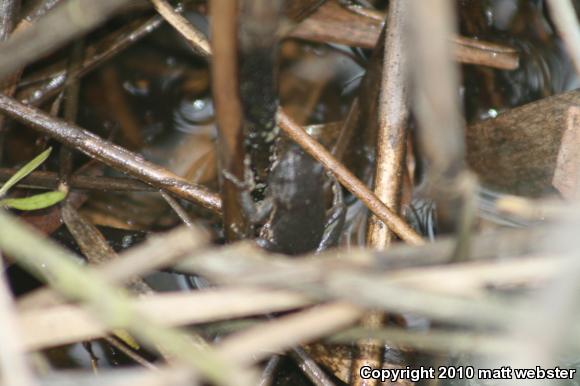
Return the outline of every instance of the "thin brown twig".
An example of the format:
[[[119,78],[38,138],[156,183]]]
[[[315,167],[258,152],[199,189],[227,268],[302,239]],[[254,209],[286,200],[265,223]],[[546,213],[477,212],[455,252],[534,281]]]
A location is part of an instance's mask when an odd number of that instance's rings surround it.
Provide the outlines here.
[[[88,46],[86,52],[96,52],[84,59],[82,66],[72,73],[68,74],[65,68],[47,75],[47,79],[38,84],[26,88],[18,93],[18,99],[28,104],[39,106],[47,100],[55,95],[64,87],[67,80],[71,80],[78,79],[99,67],[100,65],[156,30],[163,24],[163,20],[159,15],[151,18],[131,24],[127,26],[98,42]]]
[[[409,112],[409,92],[405,46],[405,35],[408,13],[405,8],[404,0],[392,0],[389,5],[389,9],[383,66],[383,73],[379,98],[378,117],[379,121],[376,144],[376,161],[374,183],[374,193],[381,201],[395,212],[399,212],[400,200],[400,193],[405,155]],[[393,236],[392,232],[373,216],[371,216],[367,233],[367,243],[371,248],[384,249],[390,245]]]
[[[185,210],[179,203],[179,202],[170,195],[162,190],[159,190],[160,194],[163,198],[173,210],[182,221],[185,225],[191,228],[194,227],[194,223],[188,214]]]
[[[129,348],[123,343],[116,338],[112,336],[107,336],[103,338],[107,343],[121,352],[135,362],[148,369],[153,370],[157,370],[159,366],[157,366],[133,350]]]
[[[213,96],[216,110],[216,118],[218,129],[218,145],[217,149],[220,163],[222,170],[230,174],[240,181],[245,181],[243,162],[244,157],[243,138],[243,118],[242,105],[239,97],[237,23],[237,8],[232,0],[210,0],[210,10],[213,21],[211,25],[213,54],[211,79]],[[220,187],[223,206],[223,218],[224,230],[227,240],[235,240],[250,235],[250,223],[245,217],[239,201],[238,187],[229,179],[220,177]]]
[[[329,42],[367,48],[374,48],[379,38],[384,16],[380,18],[373,16],[354,13],[341,6],[334,1],[327,1],[313,14],[304,20],[291,31],[290,36],[325,43]],[[518,52],[514,48],[479,40],[462,37],[454,37],[452,41],[455,60],[463,63],[481,65],[502,69],[511,70],[518,68],[519,64]]]
[[[171,5],[166,0],[151,0],[151,1],[159,14],[182,35],[195,51],[205,57],[211,56],[211,48],[208,41],[203,34],[190,24],[186,18],[175,11]]]
[[[288,117],[281,109],[278,114],[278,122],[280,127],[290,138],[301,146],[304,150],[328,169],[337,179],[346,188],[361,201],[380,219],[400,237],[411,244],[420,245],[424,244],[423,238],[399,216],[390,209],[362,182],[357,178],[342,164],[334,158],[328,150],[305,132],[303,128],[299,126]]]
[[[305,374],[312,382],[316,386],[335,386],[335,385],[309,354],[305,352],[305,350],[297,346],[292,348],[291,355],[297,363],[300,368]]]
[[[70,176],[68,183],[70,189],[109,191],[156,191],[157,189],[138,180],[129,178],[115,177],[91,176],[78,174],[74,174]],[[16,185],[18,187],[49,189],[57,189],[59,184],[58,174],[54,172],[40,171],[34,171]],[[0,182],[5,182],[18,170],[14,168],[0,168]]]
[[[274,354],[268,361],[262,372],[262,374],[258,386],[269,386],[272,384],[273,378],[275,374],[276,369],[280,361],[280,356]]]
[[[64,119],[72,123],[76,122],[78,113],[79,105],[80,83],[78,80],[72,80],[67,86],[64,91]],[[59,178],[63,184],[68,185],[68,181],[73,171],[73,157],[74,155],[73,150],[65,146],[62,146],[59,153]],[[80,67],[83,54],[84,56],[84,41],[81,39],[73,43],[72,51],[69,59],[69,63],[67,67],[67,73],[70,74]]]
[[[0,41],[5,41],[9,37],[13,30],[15,24],[15,20],[18,14],[20,6],[20,0],[8,0],[0,3]],[[4,152],[4,147],[6,128],[4,127],[5,123],[5,117],[0,115],[0,164],[2,163]]]
[[[95,135],[75,125],[52,117],[38,109],[24,105],[17,101],[4,95],[0,95],[0,110],[15,119],[36,129],[44,134],[51,136],[66,145],[73,147],[91,157],[131,175],[155,187],[169,191],[180,197],[198,204],[216,213],[221,213],[221,201],[219,196],[202,186],[193,184],[165,169],[145,160],[139,155],[106,141]]]

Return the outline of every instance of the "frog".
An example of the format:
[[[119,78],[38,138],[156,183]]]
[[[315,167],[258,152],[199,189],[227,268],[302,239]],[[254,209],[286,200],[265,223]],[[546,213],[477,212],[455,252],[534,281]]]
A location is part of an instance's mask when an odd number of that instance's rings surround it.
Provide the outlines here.
[[[313,252],[319,253],[337,244],[345,221],[346,207],[342,198],[342,189],[334,178],[326,173],[322,165],[316,161],[295,143],[282,138],[277,147],[278,156],[273,165],[269,176],[266,199],[255,203],[247,189],[242,190],[241,201],[245,213],[249,216],[252,223],[263,223],[259,230],[256,242],[259,246],[271,252],[298,255]],[[329,183],[332,190],[332,204],[330,209],[326,210],[326,194]]]

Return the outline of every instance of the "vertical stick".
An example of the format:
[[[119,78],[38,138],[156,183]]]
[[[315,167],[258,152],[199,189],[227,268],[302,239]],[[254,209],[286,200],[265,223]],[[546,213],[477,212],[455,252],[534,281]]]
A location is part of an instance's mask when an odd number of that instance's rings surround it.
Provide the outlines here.
[[[378,110],[377,153],[374,188],[375,195],[395,213],[399,211],[401,185],[405,155],[407,130],[406,129],[409,113],[408,82],[406,67],[407,63],[406,59],[404,39],[408,17],[406,6],[406,0],[392,0],[389,5],[389,10],[387,22],[387,32],[385,38],[385,50]],[[383,346],[380,341],[370,340],[360,340],[357,347],[358,356],[354,358],[351,373],[351,384],[358,386],[376,385],[379,381],[371,379],[364,379],[360,377],[360,368],[367,366],[374,368],[381,368],[383,360]],[[370,214],[367,235],[367,244],[372,248],[380,250],[387,249],[395,235],[384,223],[375,216]],[[369,312],[361,321],[362,326],[368,328],[380,328],[384,321],[384,312]]]
[[[453,59],[453,51],[451,39],[456,24],[453,15],[452,2],[445,0],[435,0],[427,2],[419,0],[409,0],[411,25],[411,43],[414,91],[414,106],[420,130],[419,137],[422,149],[429,163],[429,178],[433,184],[444,187],[459,174],[464,162],[464,146],[460,112],[458,71]]]
[[[250,236],[249,225],[244,216],[238,199],[238,187],[229,179],[224,178],[224,173],[228,173],[240,182],[244,180],[243,120],[242,109],[239,93],[237,46],[237,1],[229,0],[211,0],[210,5],[210,13],[212,17],[211,29],[213,58],[212,62],[212,87],[217,116],[219,139],[218,143],[220,179],[223,210],[224,227],[227,239],[231,241]]]

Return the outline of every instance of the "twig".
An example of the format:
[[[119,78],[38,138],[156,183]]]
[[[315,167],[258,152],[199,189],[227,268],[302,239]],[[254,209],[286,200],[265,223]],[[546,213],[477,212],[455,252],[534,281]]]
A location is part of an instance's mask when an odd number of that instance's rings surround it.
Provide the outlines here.
[[[90,176],[86,175],[74,174],[69,177],[69,187],[72,189],[89,190],[110,191],[156,191],[155,188],[140,181],[135,179],[114,177]],[[39,171],[34,171],[18,183],[17,187],[49,189],[57,189],[59,184],[58,174],[53,172]],[[17,171],[17,169],[7,168],[0,168],[0,182],[4,182]]]
[[[95,317],[111,327],[125,329],[151,346],[161,346],[172,356],[202,373],[208,379],[220,385],[249,385],[252,376],[234,363],[225,363],[220,355],[206,347],[193,346],[185,333],[177,330],[161,327],[150,319],[141,315],[125,292],[118,288],[112,286],[93,272],[78,265],[76,257],[57,245],[46,240],[4,212],[0,212],[0,226],[3,230],[0,235],[0,248],[9,253],[23,266],[41,279],[47,280],[52,287],[68,298],[79,300],[90,305]]]
[[[8,39],[14,27],[15,21],[19,11],[20,5],[20,0],[8,0],[0,3],[0,42]],[[4,146],[6,130],[5,126],[5,117],[0,115],[0,164],[2,163],[4,154]]]
[[[70,122],[75,123],[77,119],[79,105],[80,83],[77,79],[69,82],[63,94],[64,102],[64,119]],[[62,146],[59,153],[59,178],[63,184],[68,185],[68,181],[73,171],[73,150],[65,146]],[[73,43],[72,52],[69,59],[69,63],[67,69],[67,74],[73,72],[80,67],[84,50],[84,41],[81,39]],[[58,116],[58,112],[52,115]]]
[[[0,41],[5,41],[11,34],[15,24],[15,19],[18,14],[20,7],[20,0],[9,0],[7,1],[3,1],[0,5]]]
[[[409,114],[408,78],[406,70],[407,64],[404,39],[408,17],[403,0],[393,0],[389,5],[389,10],[383,67],[383,75],[379,102],[378,115],[379,122],[376,147],[376,165],[374,183],[374,194],[395,213],[399,212],[400,200],[400,193],[405,155],[407,132],[406,127]],[[369,221],[367,243],[371,248],[384,249],[390,245],[393,235],[390,229],[386,227],[372,215]]]
[[[140,21],[123,28],[93,45],[88,46],[86,52],[97,52],[85,58],[79,69],[70,74],[64,69],[55,72],[48,75],[46,80],[38,85],[34,85],[18,93],[18,99],[28,104],[39,106],[51,97],[58,93],[64,86],[67,79],[71,80],[78,79],[92,71],[106,61],[124,50],[159,28],[163,23],[163,18],[156,16],[143,21],[145,22]]]
[[[291,31],[290,36],[325,43],[332,43],[343,44],[366,48],[374,48],[377,43],[385,16],[378,18],[354,13],[342,7],[334,1],[327,1],[313,14],[304,20]],[[482,65],[502,69],[512,70],[519,67],[519,57],[517,51],[513,48],[479,40],[462,37],[456,37],[451,39],[454,44],[453,51],[455,60],[464,63]]]
[[[79,213],[74,207],[67,203],[65,203],[62,208],[61,213],[64,223],[76,242],[83,254],[91,265],[100,265],[112,260],[118,259],[119,257],[99,230]],[[154,292],[151,288],[143,279],[134,277],[129,282],[130,288],[139,294],[150,294]]]
[[[408,22],[408,14],[405,0],[392,0],[389,5],[381,87],[378,111],[378,117],[379,123],[377,132],[376,155],[376,163],[374,183],[374,192],[381,201],[396,213],[399,212],[402,177],[404,173],[404,166],[407,132],[406,127],[409,114],[408,80],[406,68],[407,62],[404,38]],[[380,342],[366,339],[359,342],[356,351],[358,355],[353,358],[351,370],[351,384],[357,386],[362,385],[371,386],[373,381],[360,378],[360,369],[365,366],[369,366],[380,369],[383,361],[383,350]],[[381,250],[389,247],[395,234],[376,217],[371,215],[368,222],[367,235],[367,245],[371,248]],[[378,311],[366,314],[361,321],[362,326],[370,328],[379,328],[384,322],[384,313]]]
[[[9,385],[32,386],[36,385],[32,370],[28,364],[25,355],[22,338],[20,331],[22,326],[18,324],[14,305],[11,293],[6,280],[2,254],[0,252],[0,340],[2,344],[0,348],[0,384],[8,386]]]
[[[413,50],[413,76],[415,87],[415,110],[420,128],[419,137],[425,157],[429,160],[429,173],[432,183],[442,185],[454,180],[462,169],[464,157],[463,132],[459,107],[458,90],[459,81],[456,66],[452,61],[452,48],[448,38],[452,33],[451,26],[454,25],[451,4],[444,0],[436,0],[427,5],[417,0],[411,0],[410,5],[411,17],[413,18],[411,46]]]
[[[108,142],[93,134],[73,124],[53,118],[40,110],[22,104],[11,98],[0,94],[0,110],[15,119],[34,128],[43,133],[50,136],[75,149],[110,166],[121,170],[155,187],[169,191],[180,197],[201,205],[218,214],[221,210],[221,201],[219,196],[198,185],[193,184],[169,171],[147,161],[140,156],[118,146]]]
[[[158,368],[157,366],[140,355],[132,349],[128,348],[126,345],[116,338],[112,336],[107,336],[103,338],[107,343],[124,354],[135,362],[148,369],[153,370],[157,370]]]
[[[103,22],[130,0],[103,0],[96,2],[92,0],[68,0],[64,6],[59,7],[42,18],[37,22],[19,33],[14,35],[8,40],[0,44],[0,79],[4,80],[10,74],[27,64],[39,58],[66,43],[75,37],[90,30]]]
[[[275,374],[276,369],[280,361],[280,356],[274,354],[268,361],[266,365],[263,370],[262,375],[258,384],[258,386],[269,386],[272,384],[273,378]]]
[[[243,138],[243,115],[239,92],[237,41],[237,9],[232,0],[210,0],[210,11],[213,19],[212,28],[212,46],[215,54],[212,60],[212,87],[218,127],[218,152],[220,164],[223,171],[230,174],[240,181],[244,181],[244,170],[243,161],[244,157]],[[236,240],[246,236],[250,236],[250,225],[243,213],[239,200],[238,188],[232,180],[220,177],[221,192],[223,205],[223,219],[225,235],[228,240]]]
[[[548,6],[555,24],[564,42],[570,56],[575,66],[577,75],[580,75],[580,27],[575,8],[574,7],[572,1],[566,0],[548,0]]]
[[[159,190],[160,194],[163,198],[173,210],[186,226],[191,227],[195,226],[192,220],[184,208],[180,205],[178,201],[162,190]]]
[[[299,126],[288,117],[283,111],[279,111],[278,116],[278,122],[280,127],[291,139],[297,143],[309,154],[324,165],[330,172],[334,174],[338,181],[350,191],[354,195],[364,203],[367,207],[399,236],[404,240],[412,244],[419,245],[424,243],[423,239],[402,219],[378,199],[367,186],[366,186],[330,154],[323,146],[310,136]]]
[[[308,353],[307,353],[301,348],[296,346],[292,348],[291,355],[297,363],[300,368],[312,382],[316,386],[334,386],[334,384]]]
[[[182,15],[175,11],[167,1],[163,0],[151,0],[157,11],[161,16],[181,34],[195,51],[205,57],[211,56],[211,49],[209,43],[203,34],[194,27]]]

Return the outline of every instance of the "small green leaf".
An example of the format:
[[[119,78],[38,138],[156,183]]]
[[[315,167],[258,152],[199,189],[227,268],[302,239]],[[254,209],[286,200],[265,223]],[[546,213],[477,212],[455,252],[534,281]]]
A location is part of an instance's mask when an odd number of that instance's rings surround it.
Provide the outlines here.
[[[67,196],[66,192],[56,191],[48,192],[27,197],[23,198],[9,198],[0,200],[0,206],[3,206],[24,211],[28,211],[42,209],[49,207],[63,200]]]
[[[49,148],[43,152],[25,165],[14,174],[0,189],[0,197],[4,196],[8,190],[33,171],[41,165],[49,156],[51,152],[52,148]]]

